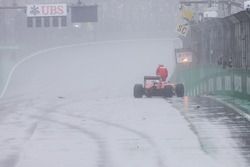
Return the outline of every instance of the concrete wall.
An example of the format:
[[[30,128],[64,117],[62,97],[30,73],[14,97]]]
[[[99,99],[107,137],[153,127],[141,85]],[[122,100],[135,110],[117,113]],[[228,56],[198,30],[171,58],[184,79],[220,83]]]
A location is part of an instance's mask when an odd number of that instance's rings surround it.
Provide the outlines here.
[[[243,69],[234,69],[232,68],[224,69],[218,66],[195,66],[197,67],[189,66],[183,66],[177,68],[172,78],[172,80],[176,82],[180,82],[184,83],[185,87],[185,94],[189,96],[193,96],[210,94],[214,94],[231,96],[240,98],[245,99],[250,99],[250,71]]]

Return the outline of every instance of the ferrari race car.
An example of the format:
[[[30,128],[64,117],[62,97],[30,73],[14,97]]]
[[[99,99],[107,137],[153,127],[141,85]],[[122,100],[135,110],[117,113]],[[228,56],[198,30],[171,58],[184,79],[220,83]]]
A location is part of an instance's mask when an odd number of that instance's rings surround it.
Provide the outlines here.
[[[142,84],[135,84],[134,89],[134,97],[137,98],[142,98],[144,94],[147,97],[158,96],[167,97],[171,97],[175,95],[178,97],[183,97],[184,95],[184,85],[181,83],[177,84],[169,83],[171,82],[162,81],[161,77],[159,76],[145,76],[144,79],[144,85]]]

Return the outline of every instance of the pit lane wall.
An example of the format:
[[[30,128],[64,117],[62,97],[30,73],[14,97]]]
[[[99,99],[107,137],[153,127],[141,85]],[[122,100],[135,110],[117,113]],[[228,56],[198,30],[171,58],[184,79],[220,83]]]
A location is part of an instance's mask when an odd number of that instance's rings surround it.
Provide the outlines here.
[[[220,67],[214,66],[199,66],[193,67],[188,65],[184,65],[186,66],[176,68],[172,78],[171,79],[175,82],[179,82],[184,83],[185,87],[185,95],[189,96],[206,95],[212,94],[223,95],[241,98],[242,99],[250,99],[250,70],[234,69],[224,69]]]

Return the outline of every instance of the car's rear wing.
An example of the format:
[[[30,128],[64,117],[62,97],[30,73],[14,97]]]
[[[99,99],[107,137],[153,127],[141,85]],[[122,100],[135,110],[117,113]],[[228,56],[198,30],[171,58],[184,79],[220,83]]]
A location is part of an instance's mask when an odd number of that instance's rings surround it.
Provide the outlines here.
[[[144,81],[149,80],[161,80],[161,77],[159,76],[144,76]]]

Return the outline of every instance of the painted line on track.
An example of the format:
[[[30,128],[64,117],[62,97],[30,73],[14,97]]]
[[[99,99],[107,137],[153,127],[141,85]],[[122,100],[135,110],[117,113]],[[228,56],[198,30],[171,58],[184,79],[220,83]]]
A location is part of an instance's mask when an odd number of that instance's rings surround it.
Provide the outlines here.
[[[0,95],[0,99],[3,98],[7,90],[11,79],[16,69],[21,65],[32,58],[40,55],[46,53],[60,49],[67,48],[69,48],[79,46],[86,46],[102,44],[122,43],[125,42],[133,42],[145,40],[150,41],[173,41],[178,40],[178,38],[174,38],[158,39],[157,38],[153,39],[145,39],[141,38],[143,39],[124,40],[115,40],[105,41],[95,42],[91,42],[85,43],[87,42],[81,43],[72,44],[68,45],[64,45],[51,48],[41,50],[34,53],[28,56],[27,56],[15,64],[10,71],[1,93]]]
[[[234,106],[234,105],[224,101],[216,97],[210,96],[205,96],[205,97],[215,100],[228,107],[232,109],[241,115],[249,121],[250,121],[250,115],[248,114],[242,110]]]

